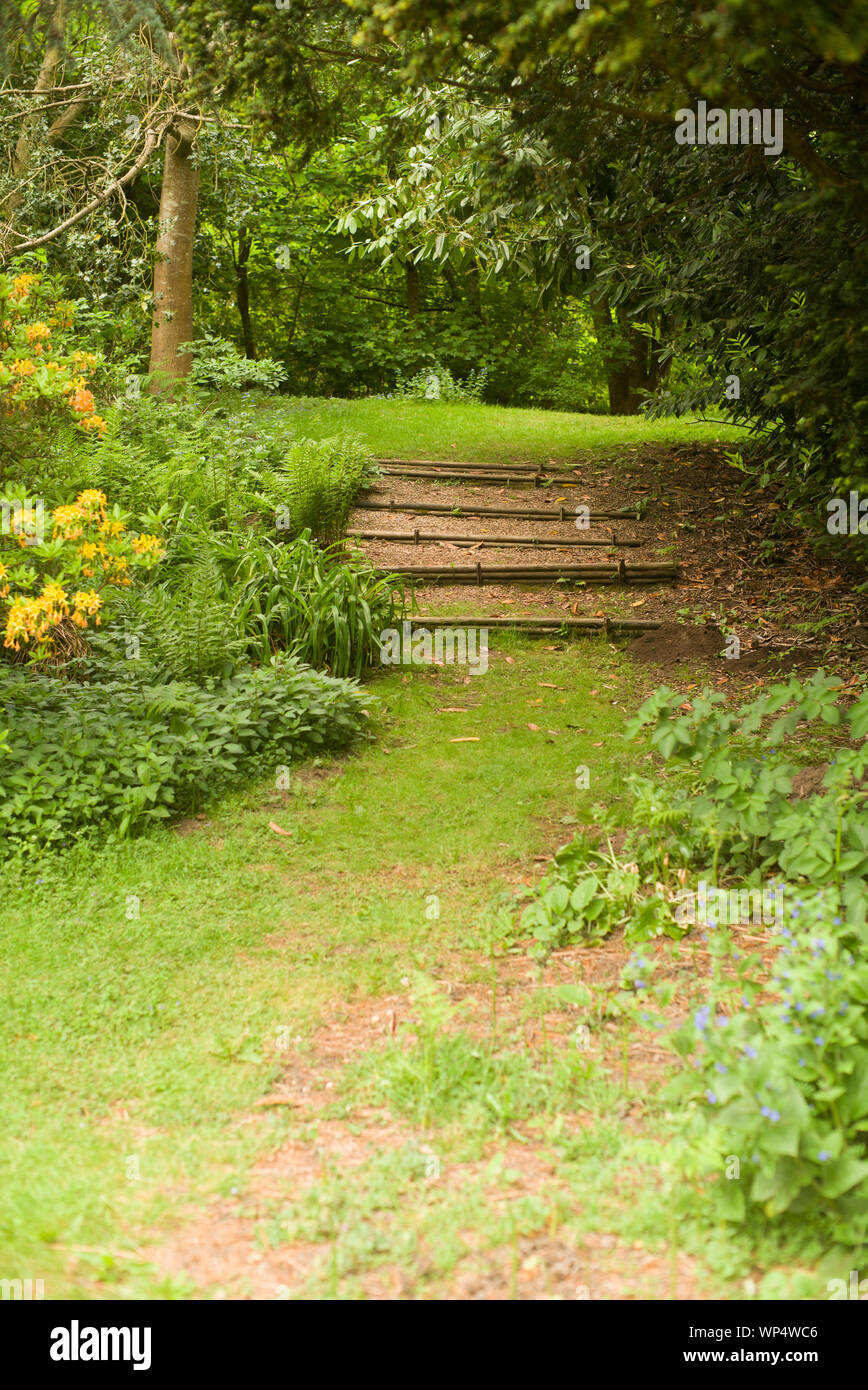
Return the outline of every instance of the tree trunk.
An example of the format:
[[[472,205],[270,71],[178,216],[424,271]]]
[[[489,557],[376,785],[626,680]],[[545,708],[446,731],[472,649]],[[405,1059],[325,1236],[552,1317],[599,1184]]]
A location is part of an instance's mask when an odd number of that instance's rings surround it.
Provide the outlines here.
[[[410,317],[415,318],[419,316],[422,305],[420,279],[418,267],[414,262],[407,260],[405,264],[407,308]]]
[[[180,119],[167,135],[164,162],[154,276],[154,303],[149,371],[173,380],[187,377],[192,361],[192,353],[178,353],[178,346],[193,339],[192,282],[193,245],[196,220],[199,175],[190,158],[197,125],[192,121]],[[160,382],[156,379],[150,389],[160,390]]]
[[[252,235],[247,227],[241,227],[239,231],[238,253],[236,263],[236,299],[241,325],[245,354],[248,359],[255,360],[257,355],[253,336],[249,305],[248,263],[252,244]]]
[[[640,331],[622,311],[617,314],[617,325],[612,322],[611,307],[603,296],[589,299],[596,335],[605,366],[611,414],[637,415],[644,398],[640,391],[654,391],[666,374],[661,368],[655,353],[660,345],[657,340]],[[616,340],[619,328],[621,341]]]

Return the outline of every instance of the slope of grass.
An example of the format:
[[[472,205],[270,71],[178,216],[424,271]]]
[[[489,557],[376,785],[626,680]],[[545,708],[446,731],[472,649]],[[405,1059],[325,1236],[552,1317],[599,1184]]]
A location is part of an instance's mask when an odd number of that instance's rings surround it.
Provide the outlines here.
[[[700,422],[690,417],[652,421],[639,417],[621,417],[498,407],[473,403],[418,402],[392,402],[376,399],[351,400],[277,397],[263,405],[262,414],[274,412],[285,421],[289,416],[298,437],[322,438],[346,431],[358,436],[376,457],[406,458],[410,457],[507,462],[568,460],[580,450],[624,452],[650,443],[725,442],[745,440],[746,430],[735,426]]]

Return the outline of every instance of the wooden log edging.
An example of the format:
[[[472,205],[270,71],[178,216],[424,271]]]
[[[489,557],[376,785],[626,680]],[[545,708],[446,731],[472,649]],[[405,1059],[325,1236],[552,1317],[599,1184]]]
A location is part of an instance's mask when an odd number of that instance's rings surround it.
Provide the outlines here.
[[[551,468],[544,464],[536,465],[532,463],[514,464],[488,464],[450,459],[444,460],[374,459],[374,464],[381,469],[404,468],[439,470],[457,470],[463,475],[476,470],[485,472],[498,471],[527,475],[531,477],[541,474],[548,478],[577,479],[576,467]]]
[[[587,618],[521,617],[490,617],[482,615],[435,616],[419,615],[409,620],[413,627],[422,628],[448,627],[453,628],[485,628],[499,630],[513,629],[534,632],[549,633],[564,629],[580,632],[634,632],[656,630],[661,627],[663,620],[631,619],[612,619],[607,616]]]
[[[680,571],[677,566],[669,564],[628,566],[621,560],[614,565],[565,565],[483,566],[480,561],[475,565],[429,566],[403,565],[390,570],[381,569],[380,573],[411,579],[427,580],[444,579],[453,583],[477,583],[531,582],[552,583],[560,579],[587,581],[597,584],[604,583],[630,584],[637,583],[658,583],[679,579]]]
[[[496,471],[484,471],[456,470],[444,465],[444,468],[415,468],[410,466],[392,467],[384,467],[380,474],[384,477],[446,482],[459,482],[486,485],[518,485],[526,487],[537,487],[553,482],[552,476],[542,472]],[[573,483],[577,488],[580,484],[578,479],[574,479]]]
[[[351,528],[344,533],[350,537],[388,541],[399,543],[418,545],[424,543],[443,541],[458,545],[479,545],[483,547],[496,548],[503,546],[524,546],[530,548],[542,548],[561,549],[574,547],[637,548],[643,545],[644,541],[633,539],[618,539],[613,531],[611,539],[599,538],[562,538],[522,536],[463,535],[450,533],[423,532],[418,529],[406,532]]]
[[[548,509],[534,508],[519,509],[478,506],[474,504],[451,505],[436,503],[416,503],[408,501],[397,501],[393,497],[384,503],[363,498],[355,501],[354,507],[363,510],[379,510],[403,513],[411,515],[422,514],[489,516],[556,521],[575,521],[576,509],[567,509],[562,505]],[[630,509],[595,511],[589,509],[587,516],[588,521],[609,520],[641,520],[638,508]]]

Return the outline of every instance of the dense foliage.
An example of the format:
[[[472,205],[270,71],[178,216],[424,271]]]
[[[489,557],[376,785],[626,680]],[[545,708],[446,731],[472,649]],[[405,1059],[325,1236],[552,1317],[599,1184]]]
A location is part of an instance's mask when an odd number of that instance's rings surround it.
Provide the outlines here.
[[[5,733],[0,814],[4,844],[9,852],[65,844],[86,835],[122,837],[198,807],[219,790],[260,776],[277,776],[278,767],[303,754],[344,747],[360,734],[371,699],[352,682],[330,678],[290,660],[204,684],[181,682],[152,686],[141,683],[133,669],[97,683],[72,683],[0,665],[0,727]]]
[[[864,956],[868,938],[868,789],[868,694],[842,705],[840,682],[818,673],[810,682],[777,685],[743,708],[727,710],[720,694],[697,695],[684,713],[684,697],[663,687],[645,702],[629,728],[633,735],[649,729],[651,746],[673,767],[675,780],[634,779],[631,821],[637,826],[616,856],[609,840],[584,833],[557,854],[550,873],[523,912],[520,930],[532,933],[532,952],[542,962],[558,946],[577,941],[593,943],[620,925],[637,948],[627,966],[620,1006],[665,1035],[688,1066],[670,1090],[685,1110],[687,1139],[681,1159],[690,1174],[723,1176],[712,1191],[721,1218],[741,1220],[757,1210],[769,1217],[810,1215],[826,1239],[859,1245],[868,1237],[868,1023],[868,968]],[[641,944],[665,934],[677,938],[700,926],[712,956],[712,973],[700,986],[702,1002],[689,1019],[672,1027],[673,980],[659,983]],[[837,736],[818,789],[801,798],[792,791],[799,766],[785,751],[797,728],[816,723]],[[739,950],[730,927],[761,906],[761,922],[778,949],[770,983],[761,954]],[[712,884],[696,891],[703,873]]]

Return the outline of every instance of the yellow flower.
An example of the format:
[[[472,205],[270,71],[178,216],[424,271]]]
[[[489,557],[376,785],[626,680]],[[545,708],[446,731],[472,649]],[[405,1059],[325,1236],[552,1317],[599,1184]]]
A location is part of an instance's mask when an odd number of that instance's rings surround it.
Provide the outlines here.
[[[89,489],[80,493],[76,500],[76,505],[81,508],[83,512],[97,511],[104,517],[107,500],[105,493],[96,489]]]
[[[21,377],[25,377],[34,373],[36,369],[34,363],[29,359],[16,359],[13,361],[11,370],[15,374]]]
[[[32,634],[37,612],[35,600],[23,599],[18,598],[14,601],[8,612],[5,633],[4,647],[19,651],[22,640],[27,641]]]
[[[66,592],[58,581],[47,581],[43,586],[43,590],[37,601],[46,617],[49,621],[57,621],[68,613],[69,609]]]
[[[59,506],[52,513],[54,523],[53,532],[54,537],[61,533],[64,539],[71,540],[78,539],[82,534],[82,523],[84,519],[80,507],[76,504]]]
[[[157,536],[148,534],[143,534],[133,539],[132,546],[134,553],[138,555],[144,555],[150,553],[162,553],[162,542]]]
[[[31,344],[41,339],[47,338],[50,334],[50,329],[44,322],[38,321],[25,326],[25,332],[28,340]]]
[[[107,428],[107,422],[101,417],[97,415],[90,415],[80,419],[77,423],[79,428],[86,432],[97,431],[102,438]]]
[[[31,273],[23,273],[14,279],[10,298],[18,299],[26,297],[32,285],[37,284],[39,280],[39,276]]]
[[[102,605],[102,600],[99,594],[96,590],[92,589],[88,591],[77,591],[73,598],[73,603],[74,607],[77,611],[86,613],[92,616],[98,613]]]

